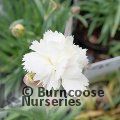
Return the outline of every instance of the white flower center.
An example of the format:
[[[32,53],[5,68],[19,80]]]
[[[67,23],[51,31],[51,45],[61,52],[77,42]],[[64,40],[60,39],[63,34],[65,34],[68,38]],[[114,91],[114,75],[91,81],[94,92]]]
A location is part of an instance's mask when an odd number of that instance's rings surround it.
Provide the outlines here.
[[[56,71],[56,65],[53,65],[53,70]]]
[[[50,58],[48,58],[49,65],[50,63],[54,72],[55,70],[56,72],[56,68],[57,68],[55,64],[55,63],[52,62]]]

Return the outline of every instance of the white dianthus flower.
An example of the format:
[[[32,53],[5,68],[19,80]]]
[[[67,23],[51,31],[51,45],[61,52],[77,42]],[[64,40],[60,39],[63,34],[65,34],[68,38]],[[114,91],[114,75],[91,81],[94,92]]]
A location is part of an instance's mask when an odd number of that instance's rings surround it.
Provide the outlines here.
[[[34,80],[35,81],[41,80],[39,81],[42,82],[43,86],[44,87],[48,90],[52,89],[50,88],[59,89],[60,85],[62,85],[66,91],[73,90],[85,90],[88,85],[88,79],[83,75],[82,71],[84,67],[88,64],[88,60],[86,54],[86,49],[83,49],[73,44],[73,38],[74,37],[70,36],[65,37],[63,34],[56,31],[55,32],[49,31],[47,31],[44,35],[40,42],[36,41],[33,41],[31,46],[30,47],[31,50],[33,50],[33,52],[28,53],[24,55],[23,59],[24,63],[23,62],[24,68],[25,70],[30,73],[30,72],[35,73]]]

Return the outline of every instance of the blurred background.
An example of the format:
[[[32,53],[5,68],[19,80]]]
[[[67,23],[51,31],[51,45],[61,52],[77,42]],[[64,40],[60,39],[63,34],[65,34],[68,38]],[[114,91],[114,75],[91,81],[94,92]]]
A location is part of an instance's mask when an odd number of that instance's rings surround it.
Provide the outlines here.
[[[68,33],[74,35],[74,43],[78,45],[83,48],[87,48],[88,52],[87,54],[91,63],[100,61],[118,56],[120,56],[120,0],[0,0],[0,92],[0,96],[2,96],[3,90],[2,90],[5,86],[5,95],[9,101],[1,100],[0,104],[3,107],[15,99],[15,95],[25,84],[21,81],[26,73],[23,70],[22,65],[22,58],[25,53],[29,52],[28,48],[33,40],[41,40],[43,33],[47,30],[56,30],[63,33],[67,30]],[[105,75],[98,79],[91,81],[90,88],[100,89],[100,88],[104,89],[105,93],[105,98],[88,98],[90,99],[83,98],[84,104],[82,108],[73,110],[68,108],[58,109],[56,113],[56,109],[50,110],[53,111],[49,113],[45,113],[44,109],[30,109],[22,108],[16,109],[9,113],[8,118],[4,118],[7,120],[44,120],[49,118],[51,120],[108,120],[120,120],[120,72],[119,70],[112,73]]]

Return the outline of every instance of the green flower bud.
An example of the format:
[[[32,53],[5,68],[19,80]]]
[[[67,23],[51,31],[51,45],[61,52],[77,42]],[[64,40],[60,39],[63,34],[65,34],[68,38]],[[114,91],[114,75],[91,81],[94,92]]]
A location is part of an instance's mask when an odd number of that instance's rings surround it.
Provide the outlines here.
[[[12,35],[17,38],[22,37],[25,33],[25,29],[23,25],[18,23],[19,24],[12,25],[10,28]]]

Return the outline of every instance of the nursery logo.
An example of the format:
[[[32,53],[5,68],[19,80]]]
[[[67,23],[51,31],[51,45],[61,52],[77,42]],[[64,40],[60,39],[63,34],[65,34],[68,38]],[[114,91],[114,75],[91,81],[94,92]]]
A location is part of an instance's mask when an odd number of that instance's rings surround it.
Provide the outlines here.
[[[61,105],[68,106],[79,106],[83,103],[81,103],[81,99],[79,98],[84,97],[97,97],[95,96],[103,97],[104,95],[104,91],[102,90],[83,90],[85,91],[77,90],[69,90],[67,93],[66,90],[51,90],[49,91],[42,87],[38,87],[37,89],[34,89],[28,86],[27,86],[23,88],[22,95],[23,93],[22,100],[22,106],[63,106]]]

